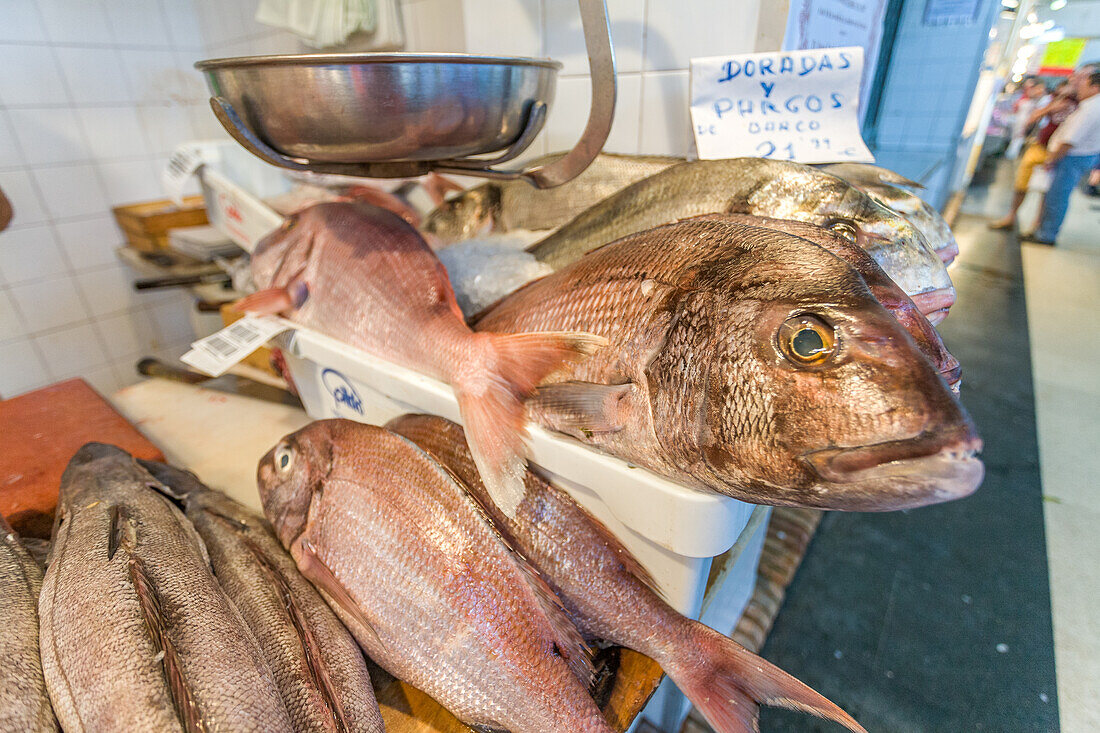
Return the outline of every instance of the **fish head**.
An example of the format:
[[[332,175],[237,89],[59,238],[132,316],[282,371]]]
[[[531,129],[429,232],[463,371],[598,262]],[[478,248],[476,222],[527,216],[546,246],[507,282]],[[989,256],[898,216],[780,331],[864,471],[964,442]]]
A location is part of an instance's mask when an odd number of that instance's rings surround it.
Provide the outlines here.
[[[810,223],[817,223],[856,243],[871,255],[879,265],[914,301],[923,313],[935,324],[940,321],[955,300],[955,291],[945,265],[924,235],[909,219],[848,184],[843,184],[813,213],[819,220]]]
[[[282,544],[289,549],[293,543],[306,529],[310,507],[314,494],[320,490],[333,465],[333,426],[334,420],[325,420],[313,423],[285,437],[260,460],[257,469],[257,484],[265,516],[271,523]]]
[[[494,229],[500,212],[502,191],[499,185],[494,183],[487,183],[472,189],[441,203],[427,216],[422,229],[425,233],[433,235],[443,244],[449,244],[489,233]]]
[[[816,245],[777,232],[754,235],[763,243],[735,261],[713,264],[699,282],[710,284],[687,293],[679,305],[664,349],[649,367],[650,378],[661,371],[665,390],[653,400],[654,420],[666,449],[698,440],[688,461],[720,485],[763,488],[780,503],[852,510],[881,510],[917,506],[964,496],[977,489],[983,466],[974,456],[981,444],[971,420],[909,334],[873,296],[854,268]],[[687,352],[709,354],[703,366],[693,367]],[[675,436],[664,425],[683,425]]]

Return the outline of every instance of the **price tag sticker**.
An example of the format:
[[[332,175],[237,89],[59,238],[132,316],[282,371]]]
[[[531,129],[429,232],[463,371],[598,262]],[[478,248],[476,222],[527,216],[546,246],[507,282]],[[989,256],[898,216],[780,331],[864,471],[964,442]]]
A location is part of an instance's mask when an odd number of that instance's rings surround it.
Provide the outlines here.
[[[199,148],[193,145],[180,145],[174,152],[162,173],[162,185],[170,200],[178,206],[183,205],[183,192],[187,182],[204,162],[203,156]]]
[[[762,157],[810,163],[875,161],[860,135],[858,109],[864,50],[858,46],[797,51],[759,53],[691,59],[691,115],[699,158],[718,159],[741,157]]]
[[[192,349],[179,358],[185,363],[211,376],[219,376],[235,365],[275,336],[294,327],[291,322],[276,316],[261,316],[247,315],[217,332],[192,343]]]

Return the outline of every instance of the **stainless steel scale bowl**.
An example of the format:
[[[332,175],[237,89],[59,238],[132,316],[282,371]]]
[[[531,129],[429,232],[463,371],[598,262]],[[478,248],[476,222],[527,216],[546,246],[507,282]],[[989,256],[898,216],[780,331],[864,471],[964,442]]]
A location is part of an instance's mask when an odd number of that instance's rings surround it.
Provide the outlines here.
[[[541,189],[562,184],[582,172],[600,151],[610,130],[615,104],[615,70],[604,0],[579,0],[592,77],[592,100],[588,123],[578,143],[567,155],[554,163],[526,170],[503,170],[492,167],[520,156],[543,127],[554,93],[559,62],[543,59],[446,54],[321,54],[249,57],[206,60],[195,65],[204,74],[212,95],[211,105],[220,122],[241,145],[267,162],[288,169],[369,177],[403,177],[438,171],[497,178],[525,178]]]

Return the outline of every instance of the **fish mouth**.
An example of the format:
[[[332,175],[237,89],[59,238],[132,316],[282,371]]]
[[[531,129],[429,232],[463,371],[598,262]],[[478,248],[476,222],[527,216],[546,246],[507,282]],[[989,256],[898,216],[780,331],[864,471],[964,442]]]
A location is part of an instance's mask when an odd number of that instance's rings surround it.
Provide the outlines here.
[[[804,459],[825,484],[822,488],[830,494],[842,493],[846,498],[841,507],[834,503],[833,508],[856,511],[883,511],[918,507],[968,496],[978,488],[984,475],[984,464],[977,456],[983,442],[969,430],[961,437],[945,438],[932,432],[926,432],[914,438],[853,447],[830,448],[805,454]]]
[[[959,394],[962,372],[962,367],[958,360],[949,353],[942,366],[938,371],[939,375],[944,379],[948,386],[955,394]]]
[[[909,296],[919,310],[933,326],[937,325],[945,319],[951,307],[956,301],[956,290],[952,287],[946,287],[920,293],[913,294]]]
[[[952,241],[940,249],[935,250],[937,255],[938,255],[945,265],[951,264],[958,255],[960,251],[957,242]]]

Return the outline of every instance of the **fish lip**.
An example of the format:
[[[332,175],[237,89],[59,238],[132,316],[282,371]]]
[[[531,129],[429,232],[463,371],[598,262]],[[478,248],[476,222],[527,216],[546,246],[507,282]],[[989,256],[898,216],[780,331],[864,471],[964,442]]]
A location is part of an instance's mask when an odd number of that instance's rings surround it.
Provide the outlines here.
[[[960,250],[957,242],[951,242],[941,248],[935,250],[937,254],[945,265],[951,264],[959,254]]]
[[[976,456],[982,441],[972,434],[955,440],[936,440],[934,436],[924,434],[913,439],[847,448],[833,448],[806,454],[804,459],[821,479],[818,489],[822,496],[830,496],[829,508],[853,511],[888,511],[915,508],[962,498],[971,494],[979,487],[984,476],[984,463]]]
[[[951,306],[955,303],[957,295],[954,287],[946,287],[920,293],[916,293],[909,296],[920,312],[935,325],[936,321],[932,321],[932,316],[942,312],[945,316]]]
[[[903,472],[910,465],[914,466],[923,459],[938,458],[954,461],[974,461],[982,447],[982,440],[970,431],[961,436],[945,437],[936,431],[927,431],[913,438],[857,446],[828,448],[807,453],[803,457],[822,479],[835,483],[849,483],[861,480],[865,472],[881,468],[889,464],[895,464],[895,473]]]

